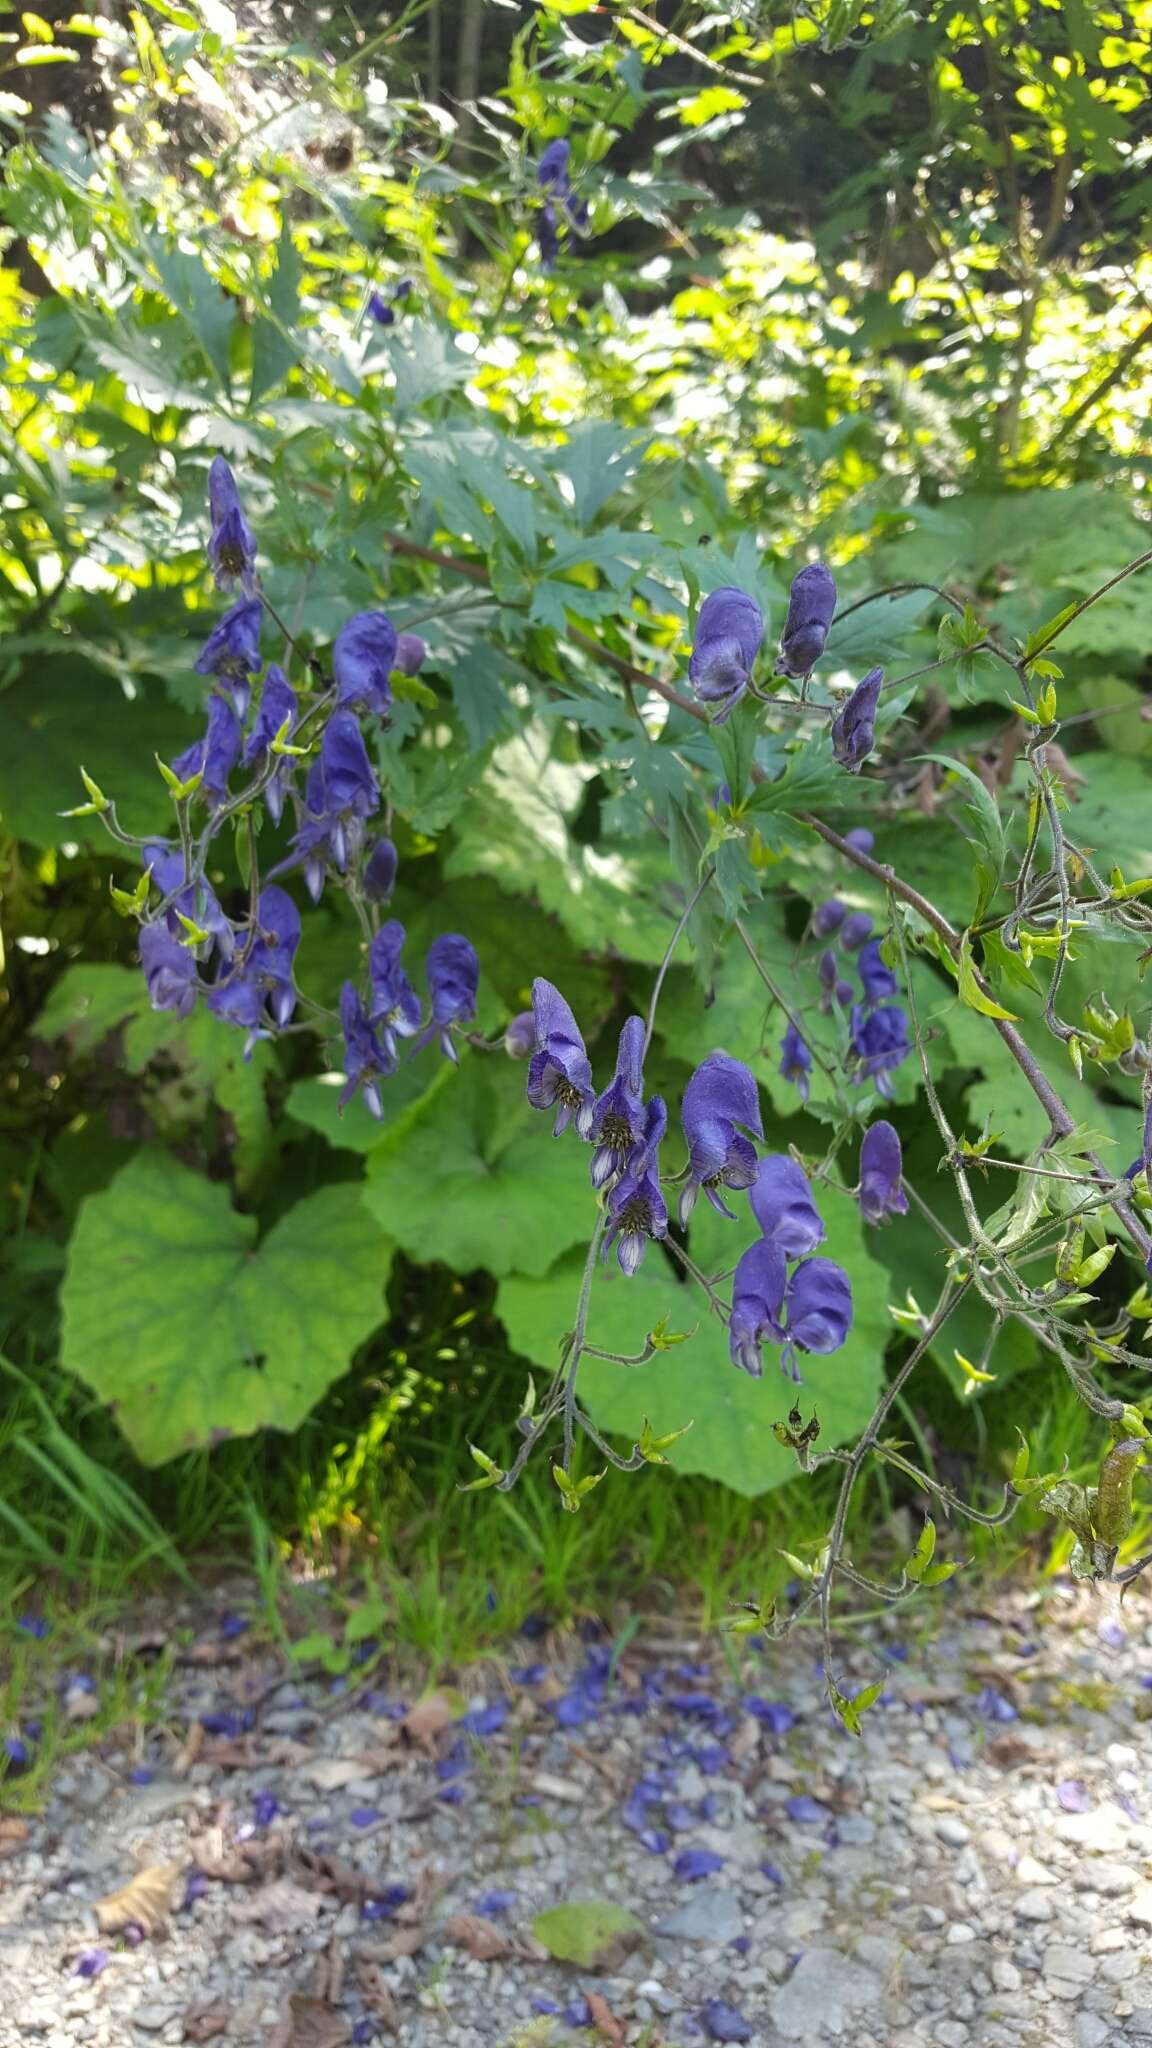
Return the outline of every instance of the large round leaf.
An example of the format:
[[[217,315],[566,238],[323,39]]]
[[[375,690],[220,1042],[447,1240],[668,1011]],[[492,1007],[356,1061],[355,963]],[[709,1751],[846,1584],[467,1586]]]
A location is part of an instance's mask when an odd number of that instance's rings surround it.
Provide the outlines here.
[[[551,1134],[551,1117],[531,1110],[525,1100],[525,1070],[500,1057],[471,1056],[457,1069],[445,1069],[441,1082],[393,1126],[385,1128],[382,1141],[369,1155],[364,1199],[387,1233],[416,1259],[443,1261],[460,1272],[482,1267],[499,1276],[516,1272],[542,1276],[570,1245],[591,1235],[596,1211],[588,1175],[591,1152],[570,1133],[556,1141]]]
[[[814,1409],[821,1423],[821,1448],[853,1438],[873,1411],[881,1380],[884,1349],[893,1328],[885,1306],[891,1297],[890,1277],[869,1255],[854,1206],[822,1199],[829,1239],[819,1248],[849,1269],[855,1300],[855,1325],[841,1353],[801,1358],[803,1384],[798,1388],[776,1370],[771,1349],[765,1351],[765,1378],[754,1382],[730,1363],[726,1331],[696,1287],[681,1284],[658,1248],[652,1247],[635,1279],[624,1279],[614,1262],[601,1267],[593,1284],[588,1338],[598,1348],[633,1356],[642,1349],[647,1332],[667,1316],[670,1331],[697,1333],[641,1368],[585,1357],[579,1372],[579,1395],[600,1427],[631,1440],[639,1437],[646,1416],[657,1434],[694,1424],[666,1455],[675,1467],[722,1480],[738,1493],[752,1496],[781,1484],[797,1472],[796,1458],[771,1433],[797,1401],[806,1421]],[[573,1325],[583,1260],[573,1256],[543,1280],[508,1279],[500,1287],[498,1309],[513,1347],[544,1366],[555,1366],[561,1338]],[[728,1225],[708,1210],[696,1213],[691,1234],[693,1256],[710,1272],[731,1266],[757,1233],[750,1211]]]
[[[81,1204],[62,1292],[62,1361],[111,1405],[134,1450],[148,1464],[158,1464],[180,1452],[267,1427],[294,1430],[330,1384],[348,1368],[354,1351],[382,1319],[390,1250],[350,1185],[327,1186],[294,1206],[259,1244],[256,1220],[233,1210],[226,1189],[189,1171],[165,1153],[143,1151],[103,1190]]]

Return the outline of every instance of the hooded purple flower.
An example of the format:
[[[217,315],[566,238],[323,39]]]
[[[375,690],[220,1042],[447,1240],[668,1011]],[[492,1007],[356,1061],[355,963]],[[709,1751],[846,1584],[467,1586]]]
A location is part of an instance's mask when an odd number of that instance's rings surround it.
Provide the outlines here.
[[[595,1103],[590,1136],[597,1146],[590,1166],[593,1187],[601,1187],[613,1176],[622,1172],[634,1147],[642,1142],[645,1130],[642,1064],[645,1039],[645,1024],[639,1016],[632,1016],[621,1030],[615,1074],[612,1082]]]
[[[817,562],[802,569],[792,582],[777,666],[777,673],[795,678],[806,677],[821,657],[836,606],[836,585],[831,573],[823,563]]]
[[[453,1061],[458,1060],[450,1026],[467,1022],[475,1016],[480,961],[467,937],[457,934],[440,935],[428,949],[425,971],[432,1004],[432,1020],[419,1041],[422,1045],[438,1032],[442,1051]]]
[[[884,678],[884,667],[878,666],[870,670],[853,691],[832,723],[831,731],[834,759],[851,773],[857,772],[874,747],[874,726],[878,701]]]
[[[850,1007],[856,999],[856,992],[852,983],[841,978],[836,953],[830,948],[823,952],[818,963],[818,975],[824,994],[819,1005],[825,1014],[832,1010],[833,999],[843,1007]]]
[[[249,677],[260,669],[262,662],[259,642],[264,607],[258,598],[241,600],[225,614],[204,643],[194,665],[197,674],[216,676],[230,695],[239,717],[245,716],[250,695]]]
[[[875,842],[874,835],[867,827],[854,828],[844,835],[845,843],[858,852],[866,856],[871,856]]]
[[[393,662],[393,667],[409,677],[415,675],[422,666],[427,654],[426,644],[422,637],[414,633],[402,632],[398,635]]]
[[[293,855],[281,868],[303,863],[306,886],[314,902],[321,898],[328,861],[342,874],[359,856],[364,820],[379,808],[380,794],[377,778],[369,760],[358,721],[353,713],[338,709],[332,713],[323,737],[319,758],[309,769],[305,791],[305,815],[293,840]]]
[[[532,1107],[540,1110],[558,1106],[553,1135],[560,1135],[574,1115],[578,1135],[586,1140],[591,1133],[595,1102],[591,1069],[582,1035],[569,1006],[554,986],[542,977],[533,981],[533,1011],[535,1026],[535,1050],[528,1070],[527,1099]]]
[[[373,321],[380,325],[388,327],[394,325],[396,316],[393,306],[375,289],[369,296],[367,307],[368,312]]]
[[[735,1189],[749,1187],[755,1177],[757,1161],[756,1149],[742,1131],[764,1138],[757,1086],[748,1068],[721,1050],[711,1052],[693,1073],[685,1089],[681,1113],[684,1133],[689,1147],[689,1178],[680,1198],[680,1223],[687,1223],[701,1187],[714,1208],[732,1220],[733,1215],[717,1192],[722,1185]]]
[[[735,587],[724,587],[711,592],[700,608],[688,676],[700,700],[718,705],[715,723],[723,722],[745,691],[764,635],[763,615],[754,600]]]
[[[384,612],[367,611],[354,615],[341,629],[333,646],[333,669],[337,687],[337,703],[346,707],[362,705],[386,720],[390,715],[392,696],[389,677],[395,664],[398,640],[395,627]]]
[[[864,1221],[873,1225],[883,1224],[890,1216],[907,1213],[908,1201],[902,1187],[902,1151],[898,1135],[890,1123],[881,1119],[870,1126],[861,1143],[859,1173],[859,1202]]]
[[[841,1348],[852,1326],[853,1316],[852,1290],[848,1276],[838,1264],[824,1256],[806,1259],[794,1269],[788,1283],[785,1298],[787,1347],[784,1361],[798,1379],[791,1353],[794,1346],[813,1353],[831,1353]]]
[[[537,163],[536,170],[537,183],[543,190],[556,192],[561,197],[566,196],[570,188],[569,168],[570,144],[566,138],[556,138],[545,147]]]
[[[365,1104],[374,1118],[383,1119],[383,1107],[377,1078],[395,1072],[395,1059],[390,1059],[377,1033],[373,1028],[354,984],[349,981],[343,984],[340,999],[340,1014],[345,1043],[344,1069],[346,1082],[339,1099],[339,1109],[343,1110],[358,1088],[362,1089]]]
[[[818,905],[812,915],[811,927],[814,937],[825,938],[832,936],[839,928],[847,915],[846,907],[839,899],[833,898]]]
[[[281,1029],[291,1020],[298,999],[294,980],[294,961],[301,937],[301,920],[296,905],[283,889],[268,883],[259,894],[255,927],[233,970],[216,984],[207,998],[208,1008],[217,1016],[250,1032],[246,1056],[255,1037],[269,1037],[268,1022]]]
[[[182,849],[162,840],[144,842],[141,861],[151,874],[153,882],[164,898],[173,898],[164,916],[168,930],[174,939],[179,939],[185,931],[176,912],[181,912],[209,933],[222,958],[230,959],[235,947],[235,934],[231,923],[223,911],[210,885],[205,879],[194,885],[186,882],[187,869]]]
[[[785,1292],[787,1264],[781,1245],[761,1238],[745,1251],[738,1264],[734,1275],[729,1337],[731,1362],[755,1379],[763,1376],[761,1347],[765,1339],[779,1344],[783,1339],[781,1316]]]
[[[888,1074],[902,1063],[911,1051],[906,1013],[899,1005],[893,1005],[868,1012],[860,1004],[853,1008],[851,1019],[851,1050],[859,1070],[858,1078],[872,1078],[880,1095],[890,1096],[892,1091]]]
[[[809,1076],[812,1066],[812,1056],[797,1026],[790,1019],[781,1041],[781,1058],[779,1070],[782,1077],[796,1086],[803,1102],[807,1102],[810,1092]]]
[[[626,1169],[609,1194],[607,1204],[609,1223],[602,1248],[605,1258],[616,1239],[619,1269],[629,1278],[638,1270],[649,1240],[667,1237],[667,1210],[659,1182],[659,1146],[667,1127],[667,1109],[662,1097],[654,1096],[648,1106],[642,1141],[630,1155]]]
[[[371,994],[368,1012],[369,1021],[375,1028],[391,1067],[397,1060],[395,1036],[410,1037],[418,1031],[421,1017],[421,1004],[400,963],[406,936],[404,926],[395,919],[384,924],[371,940],[368,963]]]
[[[195,1006],[197,991],[196,964],[191,950],[174,939],[164,922],[159,921],[141,926],[138,941],[140,956],[151,1006],[156,1011],[172,1010],[179,1018],[187,1017]]]
[[[529,1058],[535,1047],[536,1028],[533,1012],[527,1011],[518,1014],[511,1019],[504,1033],[504,1049],[512,1059]]]
[[[271,747],[287,722],[289,738],[296,724],[298,712],[297,698],[281,668],[274,663],[269,666],[263,682],[255,720],[243,748],[243,765],[265,764]],[[275,756],[274,771],[263,792],[265,804],[274,823],[278,823],[282,815],[286,783],[291,772],[292,756]]]
[[[209,472],[209,504],[212,527],[208,545],[208,559],[213,570],[217,587],[227,590],[238,580],[246,596],[253,597],[256,589],[256,549],[254,537],[244,516],[234,476],[227,460],[218,455],[213,459]]]
[[[381,903],[388,901],[393,893],[398,865],[398,858],[395,844],[389,838],[383,837],[373,843],[367,853],[361,873],[361,882],[364,893],[369,901]]]
[[[811,1252],[826,1236],[825,1228],[815,1203],[808,1178],[801,1167],[787,1155],[775,1154],[761,1159],[749,1194],[749,1202],[765,1238],[778,1247],[791,1259]]]
[[[866,1003],[870,1006],[875,1006],[897,995],[899,987],[897,977],[882,958],[880,940],[871,939],[862,947],[859,955],[858,966]]]
[[[866,912],[857,912],[849,915],[845,920],[840,930],[838,943],[846,950],[857,951],[872,934],[874,930],[873,918]]]
[[[239,756],[241,743],[241,726],[232,702],[214,690],[209,698],[206,736],[183,751],[171,764],[173,772],[185,783],[198,773],[202,776],[198,793],[213,808],[218,808],[227,799],[229,778]]]

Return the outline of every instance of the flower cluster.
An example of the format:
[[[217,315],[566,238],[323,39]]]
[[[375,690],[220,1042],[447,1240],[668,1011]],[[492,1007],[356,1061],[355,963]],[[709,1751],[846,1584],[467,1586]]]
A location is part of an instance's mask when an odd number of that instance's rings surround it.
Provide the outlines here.
[[[545,147],[536,165],[537,184],[546,196],[539,209],[537,224],[537,241],[543,270],[549,274],[555,267],[561,244],[560,238],[562,222],[567,226],[569,243],[572,235],[583,236],[588,230],[589,214],[588,203],[577,196],[572,185],[569,168],[570,144],[565,138],[557,138]]]
[[[406,936],[399,922],[379,923],[379,909],[392,895],[397,873],[397,850],[388,836],[369,837],[369,824],[382,808],[381,786],[362,720],[386,729],[392,704],[391,676],[416,673],[427,653],[419,636],[399,633],[385,612],[356,613],[339,631],[332,650],[332,680],[302,702],[280,665],[263,662],[261,638],[265,609],[257,578],[255,540],[228,463],[216,456],[209,473],[211,528],[208,555],[220,588],[239,584],[244,594],[215,626],[196,659],[197,672],[211,679],[204,734],[165,771],[177,804],[181,841],[139,841],[146,878],[136,896],[143,909],[150,884],[161,900],[140,925],[139,953],[152,1006],[186,1017],[202,995],[210,1012],[247,1033],[246,1056],[257,1039],[288,1029],[302,1001],[294,974],[301,933],[299,910],[275,877],[299,869],[313,903],[334,878],[359,906],[367,944],[368,994],[346,981],[339,1000],[347,1099],[359,1088],[373,1114],[383,1114],[378,1082],[397,1069],[399,1037],[417,1037],[417,1047],[438,1036],[443,1052],[455,1059],[454,1034],[475,1016],[479,963],[468,939],[449,933],[434,940],[427,955],[428,1017],[400,962]],[[260,802],[276,827],[290,805],[293,825],[288,849],[261,887],[253,875],[244,915],[229,917],[205,875],[209,847],[228,820],[252,815]],[[232,787],[238,768],[251,778],[240,791]],[[326,1013],[305,1005],[323,1029]]]
[[[761,1160],[749,1192],[750,1205],[763,1234],[741,1257],[734,1276],[729,1340],[732,1362],[755,1378],[763,1375],[762,1346],[766,1341],[781,1345],[781,1368],[799,1381],[796,1352],[829,1353],[840,1349],[851,1329],[854,1314],[850,1278],[833,1259],[812,1255],[826,1233],[806,1174],[790,1156],[775,1153]]]

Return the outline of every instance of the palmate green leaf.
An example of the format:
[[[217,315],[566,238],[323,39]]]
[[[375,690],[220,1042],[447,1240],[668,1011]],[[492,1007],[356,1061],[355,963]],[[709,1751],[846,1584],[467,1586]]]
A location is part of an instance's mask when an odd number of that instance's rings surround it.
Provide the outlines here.
[[[383,1135],[382,1143],[369,1154],[364,1200],[379,1224],[413,1259],[443,1262],[463,1273],[482,1267],[499,1276],[518,1273],[540,1276],[575,1242],[591,1237],[597,1211],[588,1175],[590,1153],[569,1133],[565,1140],[553,1140],[550,1116],[531,1110],[524,1099],[524,1067],[478,1055],[465,1058],[459,1069],[444,1068],[429,1092]]]
[[[569,428],[566,440],[555,453],[553,460],[572,485],[574,515],[581,525],[588,526],[604,504],[635,472],[640,465],[645,437],[639,432],[602,421],[583,421]]]
[[[61,1295],[63,1363],[110,1405],[137,1455],[148,1465],[263,1428],[295,1429],[381,1320],[391,1250],[349,1184],[323,1188],[292,1207],[259,1243],[255,1218],[236,1213],[224,1187],[190,1171],[162,1151],[139,1153],[106,1189],[81,1204]]]
[[[730,1363],[726,1330],[697,1289],[681,1283],[669,1261],[653,1245],[636,1277],[626,1280],[613,1260],[600,1267],[593,1284],[587,1337],[597,1348],[634,1356],[663,1315],[670,1314],[678,1331],[698,1325],[696,1335],[642,1367],[624,1367],[590,1357],[580,1365],[579,1394],[598,1426],[631,1442],[640,1441],[647,1420],[658,1434],[694,1426],[666,1449],[670,1466],[721,1480],[737,1492],[751,1497],[789,1480],[798,1470],[795,1456],[774,1439],[771,1425],[784,1419],[796,1399],[820,1418],[819,1449],[849,1440],[864,1426],[874,1406],[881,1380],[884,1350],[893,1328],[887,1313],[889,1277],[870,1255],[853,1205],[830,1196],[821,1199],[830,1234],[820,1250],[845,1265],[853,1284],[855,1324],[844,1350],[834,1356],[801,1358],[803,1385],[797,1388],[779,1372],[772,1347],[765,1348],[765,1378],[754,1382]],[[542,1279],[513,1278],[502,1281],[497,1308],[513,1347],[543,1367],[556,1367],[561,1337],[572,1328],[583,1261],[572,1256]],[[689,1233],[690,1251],[708,1273],[731,1267],[758,1233],[751,1212],[742,1204],[737,1222],[727,1222],[701,1203]]]

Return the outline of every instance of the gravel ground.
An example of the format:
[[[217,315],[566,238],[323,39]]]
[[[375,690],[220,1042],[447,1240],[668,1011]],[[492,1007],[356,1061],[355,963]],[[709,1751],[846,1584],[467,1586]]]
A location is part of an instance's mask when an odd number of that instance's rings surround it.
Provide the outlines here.
[[[1152,2048],[1152,1691],[1152,1605],[1138,1593],[1118,1613],[1083,1591],[1060,1585],[962,1612],[958,1598],[919,1611],[944,1631],[927,1650],[884,1636],[846,1658],[860,1682],[886,1657],[889,1687],[856,1741],[842,1733],[825,1708],[810,1635],[739,1657],[664,1620],[640,1627],[613,1660],[610,1637],[589,1626],[580,1637],[528,1630],[500,1658],[458,1675],[458,1691],[420,1700],[382,1663],[348,1681],[290,1676],[244,1627],[243,1589],[227,1589],[236,1611],[166,1613],[169,1640],[182,1639],[162,1717],[120,1727],[62,1762],[41,1815],[0,1821],[0,2042],[116,2048],[195,2041],[310,2048],[399,2039],[408,2048],[660,2044],[839,2042],[865,2048]],[[615,1925],[536,1923],[541,1911],[575,1902],[615,1907]],[[59,1681],[63,1712],[80,1725],[99,1695],[82,1673]],[[557,1960],[575,1927],[584,1962]]]

